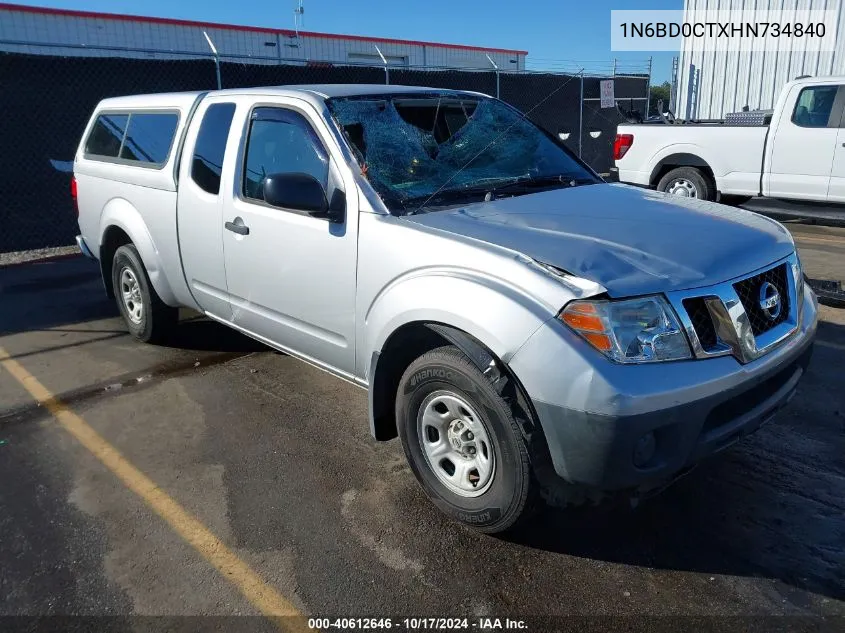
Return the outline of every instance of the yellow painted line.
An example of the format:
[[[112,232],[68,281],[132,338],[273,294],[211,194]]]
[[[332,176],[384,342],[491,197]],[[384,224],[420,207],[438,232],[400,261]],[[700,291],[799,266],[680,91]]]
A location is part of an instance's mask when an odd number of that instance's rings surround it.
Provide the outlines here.
[[[61,426],[75,438],[128,488],[144,500],[146,504],[218,571],[226,579],[236,586],[245,598],[264,615],[269,617],[300,616],[293,619],[279,619],[274,621],[282,630],[307,631],[302,615],[292,603],[266,582],[196,518],[130,462],[83,419],[69,409],[20,364],[14,360],[0,346],[0,364],[42,405],[54,416]]]
[[[845,345],[826,341],[820,339],[816,339],[816,344],[833,349],[841,351],[845,351]]]

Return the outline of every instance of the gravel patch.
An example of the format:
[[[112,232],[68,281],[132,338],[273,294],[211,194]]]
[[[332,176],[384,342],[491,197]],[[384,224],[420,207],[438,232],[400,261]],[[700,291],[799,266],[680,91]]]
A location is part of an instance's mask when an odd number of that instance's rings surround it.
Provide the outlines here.
[[[22,251],[0,253],[0,267],[13,264],[17,264],[50,258],[80,254],[82,254],[77,245],[67,246],[44,248]]]

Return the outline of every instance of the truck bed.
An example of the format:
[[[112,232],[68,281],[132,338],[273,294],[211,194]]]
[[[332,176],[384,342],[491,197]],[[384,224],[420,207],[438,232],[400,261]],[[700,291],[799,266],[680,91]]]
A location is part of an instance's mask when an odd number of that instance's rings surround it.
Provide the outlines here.
[[[669,165],[680,154],[695,156],[701,160],[701,166],[711,170],[720,191],[740,195],[757,195],[759,191],[764,149],[769,126],[757,125],[733,125],[700,122],[670,125],[662,124],[628,124],[619,126],[617,134],[633,134],[633,142],[624,157],[616,161],[619,172],[619,181],[649,186],[664,166]]]

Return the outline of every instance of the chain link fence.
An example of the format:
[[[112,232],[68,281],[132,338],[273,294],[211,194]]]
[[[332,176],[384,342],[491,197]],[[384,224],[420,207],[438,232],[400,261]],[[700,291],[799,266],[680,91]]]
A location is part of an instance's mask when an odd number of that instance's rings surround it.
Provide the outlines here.
[[[0,153],[0,253],[72,244],[79,227],[70,194],[73,157],[91,113],[100,99],[121,95],[160,92],[201,90],[269,85],[335,83],[364,83],[426,86],[477,91],[501,98],[529,115],[533,121],[561,139],[599,173],[606,173],[612,164],[612,148],[616,126],[625,119],[619,108],[600,108],[599,82],[609,77],[585,73],[509,72],[487,69],[477,70],[367,66],[331,63],[273,63],[253,58],[212,58],[195,55],[186,59],[143,59],[144,50],[100,48],[96,57],[0,52],[0,90],[4,103],[0,126],[5,151]],[[646,73],[613,76],[617,102],[645,113],[649,77]]]

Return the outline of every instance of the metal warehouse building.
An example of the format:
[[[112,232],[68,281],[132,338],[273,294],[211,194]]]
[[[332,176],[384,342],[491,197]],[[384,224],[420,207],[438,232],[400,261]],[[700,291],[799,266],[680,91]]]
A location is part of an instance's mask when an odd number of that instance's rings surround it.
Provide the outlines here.
[[[836,38],[836,51],[813,51],[813,45],[808,38],[798,39],[792,37],[790,50],[777,50],[764,48],[759,41],[749,40],[749,50],[739,52],[701,51],[700,41],[686,39],[680,53],[675,84],[674,114],[681,118],[721,118],[728,112],[740,111],[745,106],[753,109],[771,109],[784,84],[801,75],[825,76],[834,75],[845,75],[845,0],[685,0],[685,12],[700,11],[719,11],[719,19],[729,11],[766,12],[754,16],[756,21],[776,21],[782,10],[795,10],[801,12],[812,10],[836,11],[839,17]]]
[[[126,55],[150,58],[188,58],[192,55],[209,55],[210,49],[203,32],[207,32],[222,57],[243,59],[252,63],[308,63],[319,62],[382,65],[382,55],[390,66],[456,68],[492,68],[494,64],[503,70],[525,70],[526,51],[379,38],[196,22],[192,21],[52,9],[0,3],[0,50],[23,53],[93,56],[113,56],[122,49]]]

